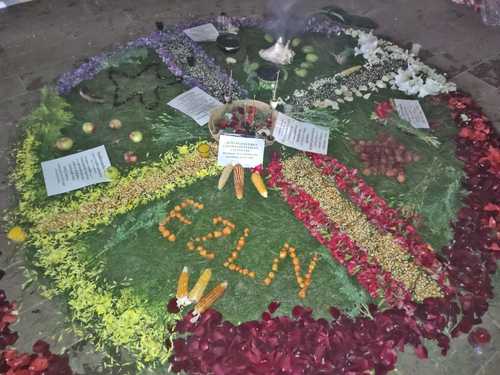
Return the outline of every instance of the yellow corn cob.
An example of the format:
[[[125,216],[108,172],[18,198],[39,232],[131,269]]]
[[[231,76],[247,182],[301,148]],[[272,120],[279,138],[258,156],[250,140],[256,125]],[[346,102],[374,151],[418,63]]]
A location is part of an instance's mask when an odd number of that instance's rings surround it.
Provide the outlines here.
[[[254,185],[259,193],[262,197],[267,198],[268,196],[268,192],[266,186],[262,177],[260,173],[258,172],[253,172],[251,175],[251,180]]]
[[[201,314],[213,305],[213,303],[223,295],[228,285],[226,281],[219,284],[200,300],[196,305],[194,309],[194,314]]]
[[[197,302],[201,299],[209,281],[210,281],[211,275],[212,274],[211,269],[205,269],[201,275],[193,288],[190,292],[189,295],[189,299],[192,301]]]
[[[179,277],[178,282],[176,297],[179,300],[188,296],[189,291],[188,288],[189,280],[188,267],[184,266],[184,267]]]
[[[362,68],[362,66],[361,65],[357,65],[344,70],[339,74],[345,77],[346,77],[356,72]]]
[[[244,171],[243,167],[239,164],[237,164],[234,168],[234,184],[235,194],[237,199],[243,199],[244,193]]]
[[[221,190],[223,189],[229,178],[231,174],[234,167],[230,164],[225,166],[220,176],[218,184],[218,189]]]

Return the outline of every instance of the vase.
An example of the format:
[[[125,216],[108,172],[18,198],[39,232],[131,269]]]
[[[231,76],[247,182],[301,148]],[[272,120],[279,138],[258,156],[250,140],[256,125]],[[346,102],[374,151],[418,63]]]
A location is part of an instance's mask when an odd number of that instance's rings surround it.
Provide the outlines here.
[[[482,19],[485,24],[489,26],[500,26],[500,0],[483,0],[480,8],[481,12]]]

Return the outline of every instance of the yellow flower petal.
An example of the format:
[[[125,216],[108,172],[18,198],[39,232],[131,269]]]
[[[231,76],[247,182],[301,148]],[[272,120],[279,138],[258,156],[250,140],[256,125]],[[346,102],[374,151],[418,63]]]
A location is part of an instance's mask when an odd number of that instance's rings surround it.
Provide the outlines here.
[[[184,146],[178,146],[177,149],[180,155],[184,155],[189,153],[189,147],[186,145],[182,145]]]
[[[26,240],[27,236],[25,231],[19,226],[15,226],[9,230],[8,235],[7,233],[7,238],[15,242],[23,242]]]

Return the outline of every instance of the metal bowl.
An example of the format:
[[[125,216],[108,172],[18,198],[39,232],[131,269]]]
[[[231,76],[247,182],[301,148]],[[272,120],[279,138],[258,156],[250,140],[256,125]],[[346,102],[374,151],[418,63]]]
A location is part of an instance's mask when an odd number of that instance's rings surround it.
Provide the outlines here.
[[[217,44],[220,49],[227,53],[234,53],[238,51],[240,47],[240,37],[236,34],[228,33],[224,33],[219,35],[216,41]]]

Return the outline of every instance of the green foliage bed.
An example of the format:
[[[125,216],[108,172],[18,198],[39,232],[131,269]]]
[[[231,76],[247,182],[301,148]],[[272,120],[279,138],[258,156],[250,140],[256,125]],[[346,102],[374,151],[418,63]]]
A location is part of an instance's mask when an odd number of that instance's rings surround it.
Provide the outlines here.
[[[353,315],[359,314],[362,306],[371,302],[369,297],[310,235],[295,218],[277,191],[271,191],[268,200],[260,198],[247,178],[245,200],[236,201],[231,184],[220,192],[216,190],[217,177],[206,177],[201,182],[175,191],[167,197],[134,209],[117,218],[109,225],[96,227],[94,231],[75,237],[74,261],[82,265],[82,272],[95,272],[95,290],[110,291],[109,298],[131,294],[140,311],[148,315],[147,327],[162,330],[166,319],[165,303],[175,292],[177,279],[183,266],[189,265],[192,285],[202,270],[210,266],[214,272],[213,280],[230,282],[226,294],[215,306],[229,320],[236,322],[257,319],[271,301],[278,300],[282,303],[280,313],[288,314],[294,306],[301,303],[313,307],[316,316],[327,316],[329,307],[334,305]],[[14,176],[19,191],[23,191],[24,211],[34,207],[41,210],[58,201],[69,200],[99,189],[106,189],[106,185],[52,198],[45,197],[39,162],[105,144],[112,163],[125,175],[133,168],[153,164],[167,151],[177,152],[179,146],[210,138],[208,130],[165,104],[188,88],[174,79],[151,49],[137,49],[112,62],[91,81],[85,81],[63,100],[46,91],[41,106],[24,121],[28,134],[18,154],[19,166]],[[394,91],[382,90],[370,100],[347,103],[337,113],[325,108],[292,114],[297,118],[331,128],[329,153],[350,167],[359,169],[363,166],[351,146],[351,140],[375,138],[380,132],[392,134],[399,142],[424,157],[407,169],[407,181],[404,185],[383,177],[366,177],[367,182],[394,207],[407,214],[421,216],[420,233],[437,251],[451,239],[450,221],[455,217],[460,204],[461,164],[455,159],[453,141],[455,129],[447,109],[428,101],[422,101],[424,109],[442,145],[436,149],[399,130],[381,125],[370,119],[374,102],[394,97]],[[341,71],[346,67],[363,63],[362,57],[351,57],[345,67],[336,63],[332,54],[355,48],[352,37],[328,38],[314,34],[302,37],[301,46],[313,45],[320,61],[311,65],[305,78],[298,77],[294,72],[304,61],[304,53],[299,53],[293,66],[288,67],[279,94],[285,99],[293,93],[293,89],[306,86],[315,78]],[[253,70],[247,68],[255,60],[259,49],[269,46],[260,30],[242,29],[244,45],[234,57],[240,62],[234,67],[233,76],[248,89],[251,97],[268,102],[271,92],[259,87]],[[304,271],[314,253],[321,254],[307,298],[300,300],[291,262],[287,258],[271,287],[261,284],[285,240],[295,246]],[[186,250],[186,242],[191,238],[213,230],[211,219],[219,214],[236,224],[236,231],[229,237],[207,243],[207,247],[215,251],[217,257],[210,262]],[[194,224],[185,226],[172,224],[178,241],[171,243],[162,238],[157,228],[162,217],[184,198],[192,198],[204,204],[205,208],[196,214],[188,213]],[[252,232],[237,262],[257,272],[256,281],[229,271],[222,265],[246,226]],[[59,135],[70,136],[76,143],[70,152],[59,152],[52,146]],[[212,44],[204,44],[205,50],[227,69],[225,55]],[[134,151],[139,156],[139,165],[131,166],[124,162],[123,153]],[[103,104],[85,101],[78,92],[80,88],[104,100]],[[144,133],[144,141],[135,145],[127,136],[134,129]],[[87,136],[80,128],[85,121],[97,124],[97,132]],[[115,118],[122,120],[123,128],[116,131],[108,127],[109,121]],[[266,159],[270,157],[271,150],[290,153],[276,144],[267,151]],[[33,247],[32,263],[40,265],[40,256]],[[93,321],[92,315],[83,330],[88,330]],[[102,335],[97,322],[94,334]],[[49,278],[54,273],[42,271]],[[154,360],[152,354],[145,362]],[[126,340],[135,340],[132,334]]]

